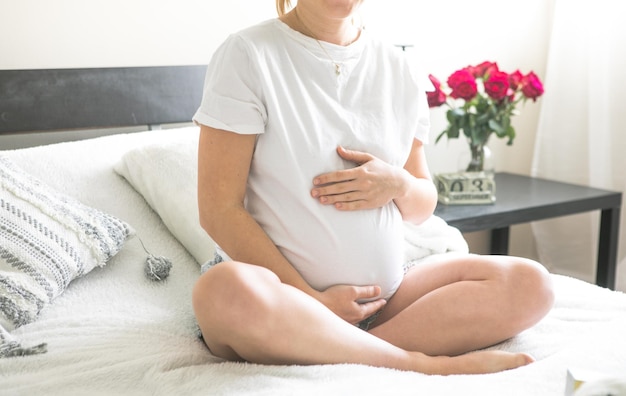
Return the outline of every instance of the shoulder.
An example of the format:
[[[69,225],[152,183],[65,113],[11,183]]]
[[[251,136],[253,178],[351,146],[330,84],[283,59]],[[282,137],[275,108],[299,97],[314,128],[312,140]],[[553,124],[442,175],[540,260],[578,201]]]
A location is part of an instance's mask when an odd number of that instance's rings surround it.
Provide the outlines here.
[[[400,47],[371,36],[365,30],[363,35],[365,50],[368,58],[366,62],[376,64],[388,71],[391,71],[397,75],[403,75],[411,69],[415,67],[415,65],[408,52],[404,52]]]
[[[410,48],[403,50],[400,46],[369,36],[365,36],[367,52],[369,57],[368,62],[377,64],[380,69],[382,75],[392,74],[398,78],[394,79],[404,84],[413,84],[421,90],[428,89],[430,85],[427,75],[423,73],[423,59],[420,53],[414,48]]]
[[[363,30],[361,34],[361,38],[364,42],[363,44],[367,50],[375,56],[381,56],[382,60],[397,62],[401,62],[404,57],[404,54],[401,48],[387,41],[381,40],[366,30]]]
[[[275,27],[277,19],[273,18],[274,19],[269,19],[242,29],[230,35],[232,36],[239,37],[250,40],[254,40],[256,38],[261,38],[266,36],[270,33],[276,29]]]
[[[243,29],[237,32],[233,33],[227,38],[226,43],[251,48],[262,48],[271,45],[277,45],[280,39],[283,34],[280,21],[276,18],[274,18],[259,23]]]
[[[271,19],[230,34],[228,36],[217,49],[212,56],[212,62],[215,66],[220,65],[225,65],[225,67],[243,67],[252,62],[254,63],[260,52],[276,41],[275,37],[277,29],[275,20]]]

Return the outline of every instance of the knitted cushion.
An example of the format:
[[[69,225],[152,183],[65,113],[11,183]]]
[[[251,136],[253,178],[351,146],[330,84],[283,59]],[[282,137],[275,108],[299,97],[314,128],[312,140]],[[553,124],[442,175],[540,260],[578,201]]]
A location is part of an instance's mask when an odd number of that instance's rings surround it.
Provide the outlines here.
[[[119,251],[127,239],[133,232],[130,226],[117,218],[85,205],[72,198],[58,192],[26,173],[6,158],[0,157],[0,328],[4,327],[5,331],[0,330],[0,357],[11,353],[13,343],[9,342],[8,331],[34,321],[42,309],[65,290],[72,280],[89,272],[97,266],[102,266]]]

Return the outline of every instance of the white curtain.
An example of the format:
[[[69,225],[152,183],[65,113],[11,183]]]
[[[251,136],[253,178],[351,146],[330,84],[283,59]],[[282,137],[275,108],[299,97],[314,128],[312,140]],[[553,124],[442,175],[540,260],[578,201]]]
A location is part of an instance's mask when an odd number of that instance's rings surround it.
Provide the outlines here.
[[[626,25],[624,21],[623,0],[555,0],[546,76],[544,80],[545,94],[543,98],[533,161],[532,174],[541,177],[619,191],[626,195]],[[599,221],[599,214],[593,213],[533,223],[533,228],[540,260],[552,271],[594,281]],[[620,228],[617,285],[620,290],[626,290],[626,209],[622,208]]]

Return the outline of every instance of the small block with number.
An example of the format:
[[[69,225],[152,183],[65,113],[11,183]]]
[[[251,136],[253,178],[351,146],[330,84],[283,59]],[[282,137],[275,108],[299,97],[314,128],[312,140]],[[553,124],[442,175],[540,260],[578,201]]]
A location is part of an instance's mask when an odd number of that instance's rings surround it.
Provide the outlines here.
[[[495,181],[491,172],[461,172],[457,173],[444,173],[435,175],[435,182],[438,192],[438,201],[447,205],[487,204],[492,204],[496,201],[495,192]]]

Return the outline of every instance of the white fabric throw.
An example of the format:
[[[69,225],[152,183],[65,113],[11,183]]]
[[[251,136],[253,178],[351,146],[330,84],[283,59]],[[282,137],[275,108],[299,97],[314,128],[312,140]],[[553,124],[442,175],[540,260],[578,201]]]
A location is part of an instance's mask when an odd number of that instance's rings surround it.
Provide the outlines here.
[[[405,228],[405,253],[407,262],[424,258],[433,255],[453,252],[458,253],[468,253],[469,249],[467,243],[458,229],[450,226],[441,218],[433,215],[419,226],[408,222],[404,222]]]

